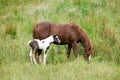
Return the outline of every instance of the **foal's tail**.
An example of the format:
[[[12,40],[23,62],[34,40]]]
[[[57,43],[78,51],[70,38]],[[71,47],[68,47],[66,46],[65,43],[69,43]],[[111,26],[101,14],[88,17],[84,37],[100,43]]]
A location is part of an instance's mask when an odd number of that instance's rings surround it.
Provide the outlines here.
[[[30,44],[32,40],[30,40],[27,42],[27,46],[29,46],[29,44]]]

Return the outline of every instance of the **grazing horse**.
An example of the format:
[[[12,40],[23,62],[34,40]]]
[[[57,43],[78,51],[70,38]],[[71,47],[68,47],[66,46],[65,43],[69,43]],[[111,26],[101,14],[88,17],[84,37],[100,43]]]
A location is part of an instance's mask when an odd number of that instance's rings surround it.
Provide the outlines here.
[[[33,58],[34,63],[37,64],[35,57],[36,53],[38,50],[42,50],[43,48],[44,53],[44,57],[43,64],[46,64],[47,52],[52,42],[53,43],[54,42],[60,44],[61,41],[59,40],[58,36],[54,35],[52,35],[48,37],[47,38],[42,40],[36,39],[35,39],[28,41],[27,45],[31,47],[30,55],[30,59],[31,63]],[[42,62],[41,55],[39,55],[39,62],[41,63]]]
[[[84,51],[84,57],[87,62],[89,62],[91,58],[92,50],[91,44],[90,40],[84,31],[78,26],[74,24],[57,24],[50,22],[41,22],[34,26],[33,33],[33,38],[36,39],[44,39],[50,35],[55,34],[58,36],[61,41],[60,45],[61,44],[62,45],[67,44],[68,46],[67,53],[67,57],[69,58],[71,50],[72,47],[75,55],[76,58],[78,56],[77,43],[79,43],[79,42],[83,45]],[[38,51],[39,54],[41,54],[41,51]],[[56,42],[55,44],[57,44]]]

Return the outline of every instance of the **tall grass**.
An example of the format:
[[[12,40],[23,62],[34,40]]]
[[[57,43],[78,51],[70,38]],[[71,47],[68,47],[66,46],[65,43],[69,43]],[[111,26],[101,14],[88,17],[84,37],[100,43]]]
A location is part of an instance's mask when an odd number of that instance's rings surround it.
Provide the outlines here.
[[[55,79],[71,80],[69,79],[76,80],[74,79],[87,80],[99,79],[104,80],[116,80],[120,78],[119,76],[120,72],[119,68],[120,60],[120,29],[120,14],[119,16],[120,1],[116,0],[61,0],[30,0],[32,1],[27,0],[23,1],[11,0],[10,1],[6,0],[2,0],[1,2],[0,0],[0,53],[0,79],[5,80],[27,79],[34,80],[42,79],[44,80],[48,79],[52,80]],[[80,26],[88,35],[92,43],[93,51],[92,61],[91,64],[86,64],[83,58],[83,48],[79,43],[78,46],[79,54],[80,54],[78,59],[75,59],[73,52],[73,50],[69,59],[66,58],[66,53],[67,45],[61,46],[56,45],[52,45],[49,50],[47,62],[47,66],[40,65],[36,66],[32,64],[29,63],[29,50],[28,46],[26,46],[27,41],[31,39],[32,39],[32,30],[35,24],[36,24],[43,21],[50,21],[56,23],[74,23]]]

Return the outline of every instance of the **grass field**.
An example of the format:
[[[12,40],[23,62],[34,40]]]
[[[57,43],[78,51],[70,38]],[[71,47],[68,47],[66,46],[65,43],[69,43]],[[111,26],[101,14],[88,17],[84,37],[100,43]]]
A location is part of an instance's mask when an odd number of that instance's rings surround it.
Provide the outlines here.
[[[120,78],[120,1],[118,0],[27,0],[21,1],[23,0],[1,0],[0,3],[0,80],[119,80]],[[32,39],[32,30],[35,24],[39,22],[43,22],[44,21],[50,21],[56,23],[74,23],[80,26],[88,35],[92,43],[93,50],[93,54],[92,59],[90,64],[88,64],[84,61],[83,56],[83,50],[82,46],[78,43],[79,55],[78,59],[74,58],[73,50],[69,59],[66,58],[66,51],[67,47],[66,45],[62,46],[60,46],[52,44],[52,45],[49,50],[47,61],[47,65],[45,66],[40,64],[38,65],[31,64],[29,61],[29,49],[27,45],[26,45],[28,40]]]

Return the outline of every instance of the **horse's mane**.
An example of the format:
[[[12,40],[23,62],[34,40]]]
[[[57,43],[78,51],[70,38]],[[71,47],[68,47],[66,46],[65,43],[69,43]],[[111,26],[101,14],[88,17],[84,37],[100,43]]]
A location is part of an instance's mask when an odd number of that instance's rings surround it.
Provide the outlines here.
[[[90,50],[91,48],[91,44],[90,40],[86,34],[81,28],[80,30],[80,41],[84,48],[84,50]]]

